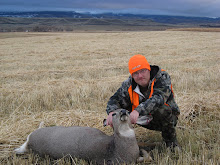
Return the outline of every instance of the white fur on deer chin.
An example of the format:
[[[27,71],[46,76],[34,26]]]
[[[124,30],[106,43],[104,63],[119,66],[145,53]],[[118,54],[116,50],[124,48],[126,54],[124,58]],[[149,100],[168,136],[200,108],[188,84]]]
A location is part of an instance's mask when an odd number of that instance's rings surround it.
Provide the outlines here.
[[[124,137],[135,137],[135,132],[131,129],[126,130],[120,131],[120,135]]]

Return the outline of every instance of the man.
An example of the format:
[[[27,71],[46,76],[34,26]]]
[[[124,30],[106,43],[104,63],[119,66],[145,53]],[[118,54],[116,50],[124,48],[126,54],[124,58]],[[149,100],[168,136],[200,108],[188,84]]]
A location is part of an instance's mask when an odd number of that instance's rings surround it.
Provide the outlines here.
[[[128,64],[129,68],[129,71],[131,75],[127,80],[123,82],[121,86],[117,91],[110,99],[107,105],[107,109],[106,110],[108,114],[107,125],[112,126],[112,115],[116,109],[122,108],[130,111],[130,117],[132,124],[135,124],[139,119],[143,119],[143,116],[145,116],[145,122],[141,124],[136,123],[146,128],[153,130],[162,131],[162,137],[167,147],[173,148],[178,146],[175,129],[180,111],[174,99],[174,95],[172,89],[171,81],[170,77],[166,71],[156,66],[149,65],[148,61],[146,59],[143,55],[138,54],[131,57]]]

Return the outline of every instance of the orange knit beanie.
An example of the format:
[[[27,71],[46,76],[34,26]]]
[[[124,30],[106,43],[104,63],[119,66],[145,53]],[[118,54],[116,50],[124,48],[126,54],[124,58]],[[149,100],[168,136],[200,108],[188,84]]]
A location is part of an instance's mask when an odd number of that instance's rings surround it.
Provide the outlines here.
[[[133,75],[131,74],[139,70],[144,69],[144,68],[149,70],[150,72],[151,70],[150,66],[147,60],[143,55],[138,54],[133,56],[132,56],[129,61],[128,64],[130,74]]]

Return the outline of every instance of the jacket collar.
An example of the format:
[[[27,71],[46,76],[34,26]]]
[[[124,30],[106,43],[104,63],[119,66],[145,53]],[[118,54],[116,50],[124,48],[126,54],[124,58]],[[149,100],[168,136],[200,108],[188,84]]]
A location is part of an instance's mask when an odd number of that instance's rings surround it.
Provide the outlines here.
[[[145,98],[145,96],[141,93],[139,85],[136,85],[136,87],[133,91]]]
[[[151,65],[150,78],[151,81],[153,81],[153,80],[161,71],[160,67],[155,65]]]

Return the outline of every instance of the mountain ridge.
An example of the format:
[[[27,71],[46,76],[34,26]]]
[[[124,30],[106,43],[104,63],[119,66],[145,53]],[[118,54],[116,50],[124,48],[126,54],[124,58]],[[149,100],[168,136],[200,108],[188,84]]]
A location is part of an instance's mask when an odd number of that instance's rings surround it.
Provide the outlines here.
[[[87,13],[67,12],[55,11],[41,11],[37,12],[0,12],[0,32],[22,32],[26,31],[33,32],[39,32],[62,31],[151,31],[172,29],[181,28],[220,28],[220,18],[196,17],[175,16],[157,15],[130,14],[102,13],[97,14]]]
[[[147,19],[160,23],[176,24],[187,23],[220,23],[220,17],[216,18],[204,17],[181,16],[158,15],[137,14],[123,13],[125,14],[113,13],[103,13],[95,14],[87,12],[85,13],[81,13],[73,11],[35,11],[33,12],[0,12],[0,17],[9,17],[30,18],[87,18],[108,19]]]

